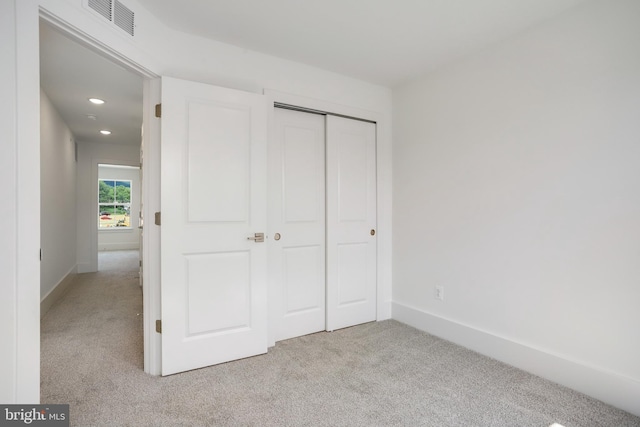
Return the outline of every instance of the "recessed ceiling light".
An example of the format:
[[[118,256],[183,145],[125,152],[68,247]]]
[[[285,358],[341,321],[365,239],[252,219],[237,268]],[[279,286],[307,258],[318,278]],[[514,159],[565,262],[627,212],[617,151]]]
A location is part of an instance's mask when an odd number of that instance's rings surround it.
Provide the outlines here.
[[[100,130],[100,133],[104,135],[110,135],[111,133],[111,131],[107,130]]]
[[[85,116],[87,117],[87,118],[91,120],[97,120],[97,116],[93,114],[89,114]]]
[[[100,105],[105,103],[105,101],[101,99],[97,98],[89,98],[89,101],[94,104]]]

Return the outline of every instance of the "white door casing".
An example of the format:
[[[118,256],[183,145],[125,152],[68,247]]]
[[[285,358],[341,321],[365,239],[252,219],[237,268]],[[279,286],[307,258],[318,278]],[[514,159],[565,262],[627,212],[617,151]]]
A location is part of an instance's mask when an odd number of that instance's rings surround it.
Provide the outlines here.
[[[144,176],[143,172],[144,152],[144,128],[142,131],[143,136],[140,149],[140,166],[139,170],[140,190],[140,196],[138,216],[137,221],[137,225],[134,225],[133,219],[131,220],[132,224],[132,227],[136,227],[140,230],[138,239],[139,245],[139,286],[143,288],[143,279],[144,275],[143,266],[143,258],[144,250],[143,246],[144,238],[143,234],[144,232],[143,228],[144,202]]]
[[[376,320],[376,275],[377,271],[376,262],[377,243],[376,226],[376,124],[333,116],[327,116],[327,298],[327,331]]]
[[[162,210],[161,243],[162,373],[168,375],[267,352],[267,333],[266,244],[248,240],[256,233],[266,231],[266,108],[264,96],[171,78],[162,78],[161,156],[161,202]]]
[[[269,274],[273,298],[270,302],[271,309],[277,313],[272,318],[275,323],[272,327],[277,341],[325,330],[325,127],[325,118],[321,115],[275,108],[275,131],[269,143],[269,197],[268,201],[269,245]]]

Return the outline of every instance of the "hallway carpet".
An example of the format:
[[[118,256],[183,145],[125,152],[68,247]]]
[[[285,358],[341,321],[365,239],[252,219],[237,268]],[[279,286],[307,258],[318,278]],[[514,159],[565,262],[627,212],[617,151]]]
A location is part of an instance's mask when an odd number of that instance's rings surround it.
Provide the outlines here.
[[[640,419],[596,400],[407,326],[393,320],[366,324],[329,333],[319,333],[280,342],[265,355],[166,377],[154,377],[143,373],[142,318],[141,289],[138,284],[137,251],[100,253],[101,272],[79,275],[69,291],[42,319],[41,374],[41,402],[49,404],[70,403],[71,425],[78,426],[505,426],[547,426],[556,423],[566,426],[640,426]]]

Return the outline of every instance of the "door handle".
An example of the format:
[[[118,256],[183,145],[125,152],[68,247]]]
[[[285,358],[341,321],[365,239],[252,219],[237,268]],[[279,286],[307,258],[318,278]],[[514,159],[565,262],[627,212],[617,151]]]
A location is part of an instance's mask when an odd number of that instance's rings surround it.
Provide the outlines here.
[[[281,234],[279,233],[275,233],[274,238],[274,240],[279,241],[281,238]]]
[[[263,242],[264,242],[264,233],[255,233],[253,237],[247,237],[247,240],[252,240],[256,242],[256,243]]]

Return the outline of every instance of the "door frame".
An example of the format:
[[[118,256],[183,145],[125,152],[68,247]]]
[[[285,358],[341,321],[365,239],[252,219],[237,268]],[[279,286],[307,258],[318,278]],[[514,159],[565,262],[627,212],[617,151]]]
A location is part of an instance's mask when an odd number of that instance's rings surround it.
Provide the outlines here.
[[[107,45],[96,40],[86,33],[70,24],[47,10],[39,8],[39,18],[79,43],[143,78],[143,128],[141,146],[144,151],[141,188],[142,196],[141,202],[144,207],[147,227],[144,231],[142,241],[143,248],[142,253],[143,273],[142,277],[143,305],[143,332],[144,372],[153,375],[160,375],[161,359],[161,336],[155,331],[155,320],[160,318],[160,228],[152,224],[153,212],[160,211],[160,122],[155,116],[155,105],[160,103],[161,92],[159,75],[135,62]],[[97,228],[91,236],[91,264],[97,259]],[[106,159],[92,159],[92,174],[97,178],[97,165]]]
[[[307,97],[295,95],[272,89],[264,89],[268,107],[267,116],[268,143],[272,142],[276,136],[274,105],[277,103],[290,105],[300,108],[366,120],[376,123],[376,191],[377,203],[376,207],[378,248],[376,264],[377,268],[377,288],[376,317],[377,321],[384,320],[391,317],[391,225],[391,204],[390,195],[391,153],[390,146],[381,142],[390,140],[384,120],[383,114],[376,112]],[[268,343],[269,348],[275,346],[275,327],[278,314],[270,307],[269,312]],[[272,280],[268,280],[268,300],[272,301],[278,297]]]

